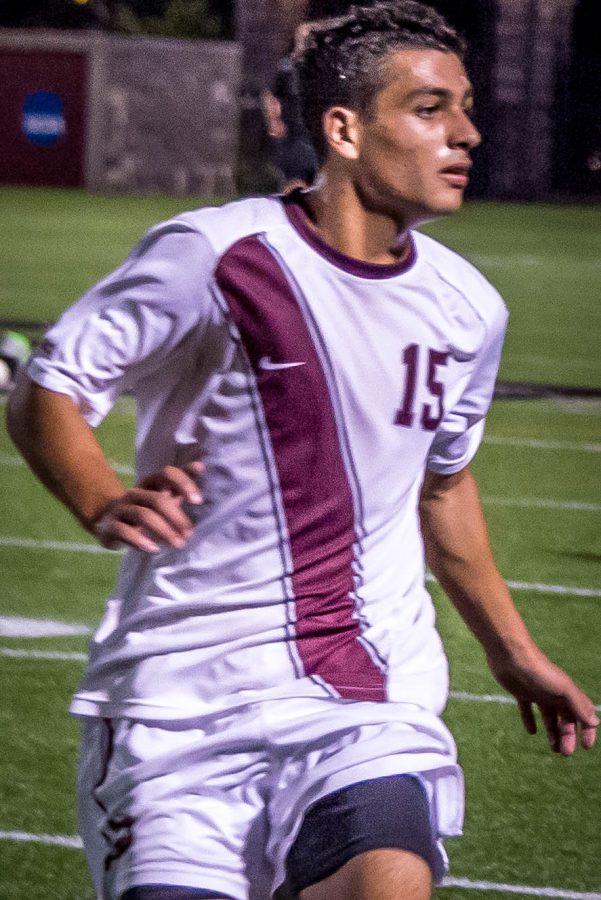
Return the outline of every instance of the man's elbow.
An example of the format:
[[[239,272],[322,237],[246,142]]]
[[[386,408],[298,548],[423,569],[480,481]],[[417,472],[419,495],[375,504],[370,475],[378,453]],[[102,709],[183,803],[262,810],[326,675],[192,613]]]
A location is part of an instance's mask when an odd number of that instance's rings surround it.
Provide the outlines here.
[[[427,471],[425,476],[420,495],[420,503],[426,504],[430,501],[437,501],[457,494],[473,484],[473,477],[470,467],[467,466],[457,472],[450,474],[437,473],[431,470]]]
[[[17,447],[21,450],[26,440],[28,432],[27,422],[30,403],[31,387],[32,383],[25,373],[21,371],[17,377],[15,385],[9,395],[6,410],[6,423],[8,434]]]

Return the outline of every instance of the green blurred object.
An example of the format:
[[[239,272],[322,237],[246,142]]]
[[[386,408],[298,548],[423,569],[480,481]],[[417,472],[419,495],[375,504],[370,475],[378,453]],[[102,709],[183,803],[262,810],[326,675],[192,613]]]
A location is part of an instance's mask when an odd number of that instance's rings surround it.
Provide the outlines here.
[[[27,361],[31,351],[31,343],[26,336],[18,332],[10,330],[2,330],[0,334],[0,390],[9,389],[13,386],[18,369]]]

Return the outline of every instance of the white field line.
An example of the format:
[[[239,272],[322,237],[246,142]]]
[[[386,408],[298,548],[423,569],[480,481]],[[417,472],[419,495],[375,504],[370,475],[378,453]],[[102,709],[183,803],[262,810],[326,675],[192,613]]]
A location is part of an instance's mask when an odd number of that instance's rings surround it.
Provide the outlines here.
[[[597,512],[601,511],[601,504],[589,502],[571,501],[565,501],[543,498],[518,497],[514,498],[508,497],[483,496],[481,500],[488,505],[504,507],[554,509]],[[22,457],[0,454],[0,466],[11,466],[18,467],[26,465]],[[111,466],[118,474],[134,476],[136,471],[130,466],[111,462]]]
[[[132,397],[124,395],[117,399],[115,405],[111,411],[111,415],[117,415],[129,418],[136,418],[136,406],[134,398]],[[0,391],[0,406],[6,406],[8,402],[8,398],[9,394],[5,391]]]
[[[50,619],[46,619],[16,616],[0,616],[0,638],[26,638],[59,637],[77,636],[90,634],[90,628],[84,623],[67,622]]]
[[[548,268],[548,257],[543,255],[521,253],[520,252],[503,254],[471,253],[468,258],[477,265],[495,265],[512,268],[519,265]],[[584,268],[591,268],[595,270],[601,268],[601,263],[597,257],[589,257],[580,259],[573,255],[562,254],[560,258],[563,266],[572,266],[580,271]]]
[[[32,650],[17,648],[0,647],[0,657],[19,659],[34,659],[41,660],[86,662],[88,658],[86,653],[76,652],[44,650]],[[469,702],[492,703],[504,705],[516,705],[517,701],[511,696],[504,694],[477,694],[469,692],[450,690],[449,699],[458,701]],[[595,711],[601,711],[601,705],[595,705]]]
[[[487,445],[562,451],[578,451],[588,453],[601,453],[601,443],[596,442],[544,439],[524,437],[500,436],[485,434],[483,441]],[[13,466],[20,466],[25,464],[21,457],[16,455],[0,454],[0,465]],[[129,465],[112,462],[112,465],[119,474],[131,475],[135,474],[134,469]]]
[[[601,511],[601,504],[589,502],[565,501],[543,498],[516,497],[516,498],[507,497],[483,496],[481,500],[488,505],[503,507],[553,509],[597,512]],[[9,466],[18,467],[25,466],[25,462],[21,457],[14,455],[0,455],[0,466]],[[134,476],[136,471],[131,466],[115,463],[111,461],[111,465],[118,474]]]
[[[39,843],[47,845],[52,845],[75,849],[83,849],[83,844],[80,836],[71,836],[40,834],[33,834],[17,831],[0,831],[0,840],[10,841]]]
[[[31,650],[16,648],[0,647],[0,657],[20,659],[54,660],[59,661],[68,661],[87,662],[87,654],[79,652]]]
[[[67,661],[86,662],[88,657],[85,653],[74,652],[29,650],[0,647],[0,657],[19,659],[32,659],[58,661]],[[477,694],[461,691],[449,691],[449,699],[457,701],[470,702],[493,703],[504,705],[516,705],[517,701],[512,697],[503,694]],[[595,711],[601,711],[601,705],[595,705]]]
[[[601,512],[601,504],[589,502],[571,501],[564,501],[545,498],[483,496],[481,500],[488,505],[505,507],[553,509]],[[20,456],[4,455],[0,454],[0,466],[11,466],[18,467],[25,466],[24,460]],[[134,476],[135,472],[134,468],[128,465],[111,462],[111,466],[118,474]],[[597,448],[601,449],[601,445],[591,444],[583,444],[578,446],[585,448],[588,452],[598,452],[597,449],[591,451],[590,448]],[[504,443],[512,439],[496,438],[485,439],[490,443]],[[530,440],[526,446],[534,446]],[[569,449],[573,449],[576,445],[570,445]],[[561,442],[552,442],[556,445]],[[546,442],[547,447],[550,442]]]
[[[601,589],[593,588],[583,588],[572,586],[568,586],[535,582],[526,582],[507,579],[507,585],[512,590],[539,593],[554,594],[573,597],[594,598],[601,598]]]
[[[474,880],[463,878],[448,877],[443,880],[441,887],[458,888],[485,891],[491,891],[528,896],[550,898],[559,898],[559,900],[601,900],[601,893],[574,891],[558,888],[511,884]]]
[[[21,456],[6,454],[0,454],[0,466],[21,467],[26,466],[25,460]],[[134,475],[136,470],[131,466],[110,461],[110,465],[118,474],[127,475]]]
[[[506,705],[517,705],[517,701],[511,696],[503,694],[475,694],[470,692],[458,691],[449,691],[449,698],[458,701],[475,702],[494,703]]]
[[[543,498],[521,497],[512,498],[506,497],[489,496],[483,495],[482,500],[486,505],[502,507],[516,508],[549,509],[598,512],[601,511],[601,504],[592,502],[570,501],[565,501]]]
[[[474,880],[463,878],[448,877],[443,880],[441,887],[496,891],[537,897],[554,898],[561,900],[601,900],[601,893],[575,891],[571,891],[558,888],[508,884]],[[0,831],[0,840],[38,843],[72,849],[82,850],[83,845],[80,837],[76,835],[72,836],[40,834],[33,834],[17,831]]]
[[[567,596],[593,598],[597,598],[601,597],[601,589],[593,588],[580,588],[580,587],[532,582],[517,581],[507,579],[507,584],[511,590],[562,595]],[[437,583],[433,575],[429,573],[426,576],[426,581],[430,583]]]
[[[89,542],[80,542],[62,541],[5,536],[0,537],[0,546],[12,547],[20,549],[49,550],[53,550],[69,552],[80,552],[96,554],[114,554],[119,551],[110,550],[100,545]]]
[[[69,552],[85,552],[95,554],[119,554],[123,552],[110,550],[96,544],[33,539],[7,536],[0,536],[0,546],[38,550],[53,550]],[[601,598],[601,589],[520,581],[506,580],[511,590],[540,593],[555,594],[567,596],[591,598]],[[425,577],[427,582],[435,582],[436,578],[429,574]]]
[[[501,437],[502,436],[484,435],[483,442],[490,445],[503,446],[522,447],[534,449],[576,451],[591,453],[601,453],[601,443],[557,440],[551,440],[531,438]]]
[[[505,705],[517,705],[517,701],[511,696],[504,694],[475,694],[470,692],[458,691],[449,691],[449,698],[453,700],[469,702],[494,703]],[[596,711],[601,711],[601,704],[594,706]]]

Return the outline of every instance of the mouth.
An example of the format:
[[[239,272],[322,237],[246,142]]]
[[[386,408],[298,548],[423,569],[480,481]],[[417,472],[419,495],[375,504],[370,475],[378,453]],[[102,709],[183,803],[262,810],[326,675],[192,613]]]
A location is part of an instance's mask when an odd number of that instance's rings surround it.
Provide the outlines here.
[[[441,170],[439,174],[453,187],[457,189],[465,189],[469,183],[469,174],[472,163],[466,162],[449,166]]]

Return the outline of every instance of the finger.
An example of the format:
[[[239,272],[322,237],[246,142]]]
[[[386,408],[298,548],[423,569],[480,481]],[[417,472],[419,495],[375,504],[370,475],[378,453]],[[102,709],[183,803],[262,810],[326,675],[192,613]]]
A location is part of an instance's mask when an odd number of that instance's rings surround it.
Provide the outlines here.
[[[583,725],[581,728],[581,734],[580,738],[581,742],[581,746],[585,749],[591,749],[595,744],[598,725]]]
[[[119,543],[142,552],[152,554],[158,554],[162,547],[140,528],[122,522],[118,524],[116,531],[119,537]]]
[[[525,729],[528,734],[534,735],[537,731],[537,727],[535,718],[531,703],[527,701],[518,699],[518,706],[521,718]]]
[[[107,547],[115,548],[119,541],[124,541],[129,546],[133,546],[146,552],[156,552],[160,549],[159,544],[166,544],[181,550],[191,536],[193,528],[191,521],[181,508],[181,500],[168,493],[134,488],[110,504],[94,525],[94,532]],[[128,529],[124,530],[122,526],[133,526],[134,532]]]
[[[161,548],[141,530],[124,522],[115,521],[111,518],[107,517],[99,519],[95,526],[95,532],[101,543],[109,549],[117,550],[127,547],[153,554],[159,552]]]
[[[192,504],[198,504],[202,502],[202,496],[196,480],[203,469],[202,463],[196,462],[188,464],[184,467],[168,466],[160,471],[145,478],[139,483],[141,488],[159,491],[167,490],[172,494]]]
[[[572,755],[575,751],[577,746],[577,734],[576,723],[572,721],[562,721],[560,718],[559,727],[559,751],[562,755],[567,757]]]
[[[139,511],[145,509],[160,517],[168,527],[185,540],[188,540],[192,532],[193,524],[191,520],[181,507],[181,499],[173,496],[171,492],[134,488],[129,493],[120,513],[115,509],[114,514],[121,518],[134,524],[150,524],[145,520],[141,520]]]
[[[560,752],[560,736],[561,738],[558,716],[557,712],[554,707],[539,705],[540,710],[551,750],[556,753]]]
[[[587,695],[574,685],[572,689],[566,696],[566,706],[565,719],[568,721],[573,721],[576,725],[580,725],[580,741],[583,748],[589,749],[594,745],[596,737],[596,730],[600,723],[594,704]]]
[[[152,475],[140,482],[140,487],[159,492],[168,492],[173,496],[178,497],[189,503],[198,504],[202,502],[202,495],[195,480],[182,470],[173,468],[173,471],[164,471]]]
[[[166,498],[162,497],[163,502],[152,506],[131,505],[122,509],[118,518],[124,523],[138,527],[152,540],[180,549],[184,547],[192,532],[190,520],[179,509],[175,510],[180,518],[176,517],[165,502]]]
[[[181,467],[182,471],[188,476],[193,486],[189,502],[194,503],[202,503],[203,499],[202,493],[199,487],[198,480],[200,475],[204,472],[205,468],[204,464],[198,460]],[[188,497],[185,498],[187,501]]]
[[[199,460],[195,460],[180,467],[194,478],[201,474],[205,469],[203,462]]]

